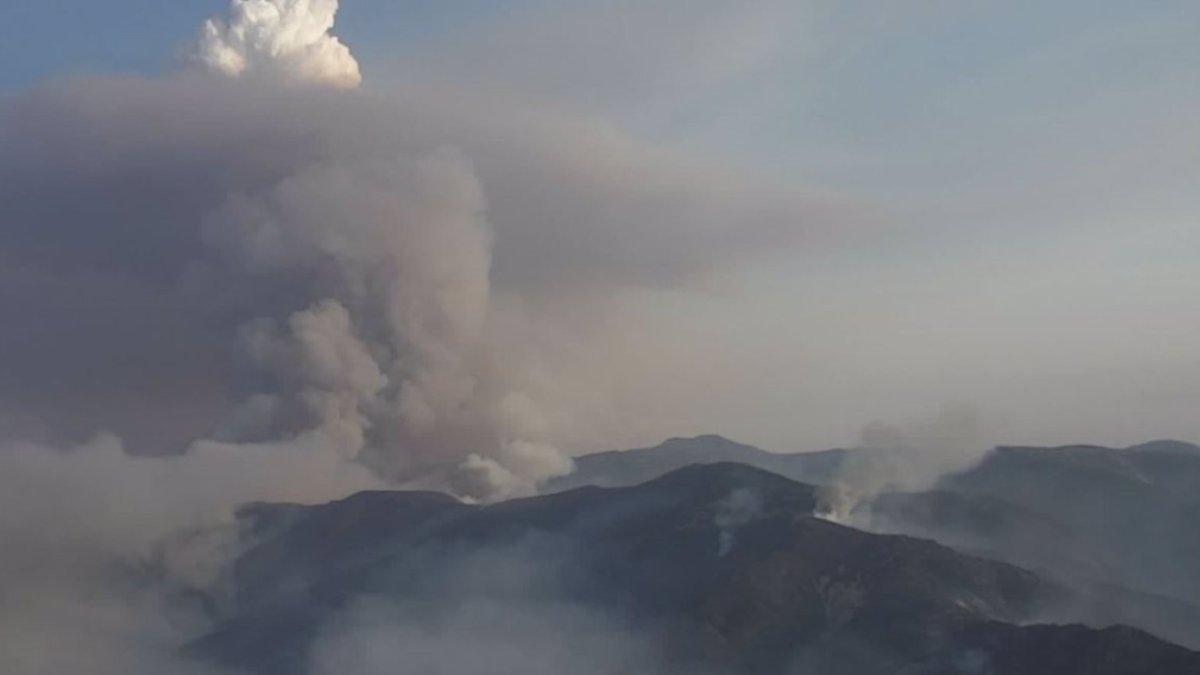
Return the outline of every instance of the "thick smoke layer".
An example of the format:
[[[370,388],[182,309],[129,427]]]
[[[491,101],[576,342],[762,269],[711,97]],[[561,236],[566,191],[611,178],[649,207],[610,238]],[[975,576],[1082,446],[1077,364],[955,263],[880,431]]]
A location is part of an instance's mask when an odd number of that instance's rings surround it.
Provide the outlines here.
[[[666,156],[592,125],[491,107],[486,116],[452,96],[401,104],[387,97],[182,78],[172,81],[88,80],[50,86],[5,102],[0,145],[0,194],[10,206],[1,239],[0,303],[15,329],[0,336],[6,363],[0,389],[9,427],[31,437],[79,439],[108,428],[139,453],[174,451],[206,437],[228,442],[283,441],[308,432],[323,434],[336,455],[356,458],[397,482],[434,475],[464,496],[491,498],[528,490],[537,481],[570,468],[558,448],[582,439],[581,429],[604,428],[603,373],[585,364],[623,356],[600,343],[619,295],[640,289],[685,287],[747,256],[793,240],[810,217],[813,201]],[[565,372],[595,372],[596,380],[564,381]]]
[[[208,612],[185,601],[194,590],[216,598],[237,538],[228,516],[237,505],[254,500],[319,502],[371,487],[421,486],[486,501],[530,492],[540,481],[571,469],[568,449],[624,422],[604,401],[604,383],[561,373],[606,373],[631,347],[603,343],[624,296],[642,291],[688,288],[743,260],[793,242],[814,213],[826,211],[808,196],[646,147],[598,121],[536,111],[459,92],[424,89],[385,93],[345,89],[360,80],[351,52],[329,34],[337,2],[234,0],[231,19],[207,23],[197,53],[209,72],[154,79],[93,77],[49,84],[0,99],[0,307],[8,328],[0,333],[0,542],[7,553],[0,565],[0,668],[7,672],[193,672],[175,661],[174,647],[201,632]],[[50,643],[91,645],[86,668]]]
[[[232,0],[230,20],[210,19],[204,25],[197,54],[201,63],[214,71],[233,76],[257,75],[280,76],[290,80],[322,83],[342,87],[355,87],[361,83],[359,65],[347,47],[330,34],[339,4],[338,0]]]
[[[222,276],[233,274],[250,286],[255,278],[288,279],[288,291],[304,293],[307,304],[281,321],[269,316],[255,317],[239,327],[239,345],[247,360],[271,381],[270,392],[253,396],[235,417],[241,425],[226,429],[236,437],[247,433],[272,437],[310,429],[322,429],[336,452],[356,458],[371,439],[373,448],[407,448],[409,454],[435,451],[446,428],[487,427],[485,406],[472,362],[479,354],[489,298],[490,232],[482,217],[482,194],[469,164],[453,152],[440,152],[413,160],[354,160],[310,166],[259,193],[233,195],[202,222],[201,239],[216,252]],[[528,439],[474,434],[469,440],[482,452]],[[376,457],[384,471],[401,468],[387,465],[393,452]]]
[[[639,144],[603,123],[475,98],[462,92],[421,89],[390,95],[292,84],[314,72],[308,58],[337,51],[328,35],[336,2],[238,2],[228,23],[212,22],[200,46],[216,76],[195,73],[157,80],[90,78],[51,84],[0,101],[0,197],[8,206],[0,238],[0,305],[13,329],[0,334],[0,430],[7,437],[70,445],[108,430],[135,454],[192,453],[211,444],[319,448],[336,462],[354,462],[390,484],[432,487],[483,500],[530,492],[538,482],[571,469],[565,448],[596,442],[597,432],[629,423],[603,401],[607,373],[635,355],[637,344],[603,342],[623,297],[640,291],[688,288],[753,255],[781,248],[830,210],[814,198]],[[225,46],[264,76],[249,83],[215,57]]]
[[[343,122],[301,115],[288,130],[280,107],[331,102],[300,90],[258,100],[245,88],[205,82],[197,87],[223,100],[205,110],[192,107],[193,84],[122,83],[154,102],[76,116],[94,91],[68,91],[60,102],[35,98],[16,108],[7,147],[16,161],[3,172],[16,176],[21,156],[51,165],[18,179],[14,197],[26,217],[14,223],[5,246],[23,272],[9,297],[27,307],[35,334],[41,321],[51,342],[14,339],[16,350],[40,350],[29,367],[75,353],[83,363],[117,361],[103,389],[80,403],[134,391],[144,405],[160,395],[203,398],[192,410],[216,413],[183,444],[208,436],[229,442],[282,441],[317,434],[333,455],[361,460],[399,482],[415,470],[451,468],[474,453],[529,482],[569,466],[552,450],[530,461],[528,448],[545,447],[544,439],[526,436],[518,415],[504,413],[503,398],[512,392],[483,367],[492,354],[483,334],[489,314],[491,242],[480,185],[468,159],[445,149],[407,150],[381,134],[378,149],[357,148],[336,138]],[[145,408],[129,416],[98,414],[93,427],[138,427]],[[61,127],[35,119],[50,109],[77,118]],[[58,189],[81,195],[78,209],[55,202]],[[104,170],[96,175],[73,159],[83,151]],[[107,308],[95,319],[77,314],[85,303]],[[52,292],[64,306],[31,306]],[[47,235],[64,241],[50,250],[40,250]],[[242,116],[247,107],[267,106],[253,120]],[[500,497],[481,484],[473,497]],[[42,138],[32,144],[20,138],[24,130]],[[68,334],[55,330],[73,324],[85,330]],[[96,372],[62,374],[93,381]],[[21,387],[9,395],[28,404]],[[346,115],[352,111],[336,107],[323,113]],[[103,295],[86,298],[93,282]],[[57,291],[80,286],[79,296]],[[105,147],[111,137],[127,147]]]

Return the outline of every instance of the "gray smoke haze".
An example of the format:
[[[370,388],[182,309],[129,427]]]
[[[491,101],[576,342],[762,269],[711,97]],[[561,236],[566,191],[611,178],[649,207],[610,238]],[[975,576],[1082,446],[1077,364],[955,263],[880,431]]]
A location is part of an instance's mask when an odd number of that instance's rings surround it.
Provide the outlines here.
[[[571,563],[529,544],[476,551],[444,561],[445,569],[428,582],[417,598],[406,599],[366,596],[328,624],[319,635],[309,659],[309,675],[376,675],[393,674],[468,675],[488,673],[522,673],[530,675],[593,674],[635,672],[675,672],[663,663],[650,635],[637,633],[621,618],[564,598],[553,582]]]
[[[322,502],[367,488],[421,485],[484,501],[529,493],[540,480],[571,470],[569,451],[628,421],[627,412],[605,402],[607,383],[572,378],[642,350],[638,344],[605,342],[629,295],[703,288],[737,265],[795,243],[842,212],[834,200],[706,165],[638,142],[607,124],[427,85],[386,92],[359,89],[355,58],[330,32],[337,2],[234,0],[231,18],[206,23],[194,55],[205,70],[154,79],[96,76],[53,82],[0,98],[0,314],[0,516],[0,670],[17,675],[75,672],[206,673],[176,659],[175,648],[202,632],[212,610],[188,604],[190,592],[216,596],[238,543],[231,512],[245,501]],[[405,638],[439,651],[449,636],[480,628],[474,614]],[[512,626],[539,634],[562,613],[537,608]],[[556,673],[567,648],[551,639],[534,660]],[[586,650],[620,653],[599,637]],[[390,630],[390,619],[368,621],[373,632]]]
[[[554,358],[568,358],[611,317],[621,294],[646,289],[686,288],[739,261],[796,239],[828,207],[643,148],[612,131],[517,111],[506,119],[493,109],[479,119],[457,100],[405,101],[363,93],[253,85],[186,76],[172,80],[93,79],[53,84],[4,102],[0,194],[11,206],[0,241],[5,261],[0,304],[16,329],[0,337],[6,362],[0,395],[13,425],[54,438],[82,439],[101,428],[115,432],[137,452],[176,451],[203,437],[233,442],[285,439],[308,432],[326,435],[331,452],[365,461],[395,480],[469,461],[517,487],[570,467],[556,447],[574,440],[569,403],[604,394],[593,383],[556,381]]]
[[[767,0],[654,4],[626,0],[514,18],[499,30],[466,31],[397,70],[391,89],[365,82],[356,54],[335,35],[338,0],[231,0],[229,15],[204,22],[180,72],[160,77],[81,76],[0,95],[0,601],[0,671],[6,675],[112,674],[216,675],[206,666],[181,660],[179,647],[204,634],[224,608],[231,561],[244,543],[232,511],[248,501],[325,502],[365,489],[420,486],[483,502],[528,494],[543,480],[570,471],[572,454],[713,430],[713,409],[748,429],[831,420],[815,438],[826,438],[867,411],[916,410],[948,392],[995,390],[1026,402],[1030,377],[1078,350],[1070,385],[1040,395],[1055,404],[1053,428],[1088,428],[1130,389],[1110,389],[1104,378],[1134,366],[1164,389],[1148,399],[1169,419],[1185,397],[1176,360],[1145,367],[1142,328],[1080,350],[1111,324],[1109,311],[1076,321],[1051,287],[1086,270],[1109,269],[1084,256],[1024,260],[1036,240],[1014,238],[1021,260],[1010,277],[985,274],[998,261],[925,246],[928,288],[868,256],[834,260],[809,280],[793,253],[864,220],[863,209],[843,199],[640,141],[609,120],[644,129],[736,110],[747,74],[762,73],[789,42],[827,48],[794,28],[809,4]],[[451,602],[430,606],[364,599],[319,638],[310,673],[661,672],[648,644],[619,620],[580,608],[539,585],[548,561],[489,556],[447,573]],[[868,426],[858,444],[870,450],[846,466],[825,495],[828,517],[869,527],[869,502],[883,491],[920,489],[977,459],[983,448],[973,414],[951,411],[932,421]],[[787,284],[760,279],[747,313],[706,314],[696,296],[726,291],[737,274],[772,269],[772,261],[799,273]],[[919,174],[922,163],[892,164],[871,142],[842,158],[813,142],[813,158],[870,185],[876,174]],[[762,514],[759,495],[737,492],[714,512],[718,553],[737,552],[739,529]],[[807,140],[775,146],[776,128],[733,114],[735,134],[770,138],[772,153],[791,154]],[[971,190],[937,179],[938,207],[918,216],[944,224],[943,200],[970,202]],[[1018,200],[1063,186],[1022,170]],[[1008,344],[1014,324],[1051,328],[1024,350]],[[956,153],[969,133],[903,105],[900,115],[950,129]],[[1116,298],[1153,319],[1136,284]],[[787,92],[810,75],[785,61]],[[778,411],[745,393],[777,388]],[[1044,146],[1036,135],[1005,140],[1006,149]],[[921,155],[946,163],[917,133],[910,141]],[[1059,396],[1072,390],[1116,391],[1115,398]],[[989,305],[1020,308],[961,322]],[[792,397],[783,382],[805,381],[804,396]],[[948,212],[964,222],[975,218],[960,204]],[[800,659],[797,672],[832,672]],[[804,83],[803,106],[822,92]],[[1075,400],[1075,417],[1056,408]]]
[[[312,675],[338,675],[344,673],[359,675],[468,675],[488,673],[521,673],[541,675],[643,672],[648,658],[639,652],[648,648],[616,622],[575,607],[527,600],[523,602],[507,598],[503,600],[473,600],[456,607],[446,616],[430,617],[428,612],[412,612],[383,603],[373,604],[366,600],[353,610],[317,644]]]
[[[209,669],[180,661],[178,646],[204,631],[211,614],[188,597],[200,592],[219,597],[227,564],[238,551],[238,533],[231,515],[238,504],[257,499],[322,501],[380,484],[359,465],[337,461],[323,448],[306,440],[289,441],[288,446],[200,444],[184,455],[153,458],[130,456],[115,437],[103,434],[77,447],[54,448],[24,443],[0,443],[0,539],[5,553],[0,558],[0,671],[14,675],[61,673],[209,673]]]

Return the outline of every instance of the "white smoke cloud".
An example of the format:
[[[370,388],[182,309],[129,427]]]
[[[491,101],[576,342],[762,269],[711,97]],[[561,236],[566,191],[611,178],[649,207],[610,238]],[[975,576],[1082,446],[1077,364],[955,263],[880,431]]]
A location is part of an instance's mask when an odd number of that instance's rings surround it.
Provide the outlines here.
[[[205,22],[200,36],[197,57],[202,64],[213,71],[232,76],[243,76],[260,74],[282,77],[289,80],[322,83],[340,87],[357,87],[362,79],[358,64],[348,48],[331,34],[339,4],[338,0],[231,0],[229,21],[214,18]]]

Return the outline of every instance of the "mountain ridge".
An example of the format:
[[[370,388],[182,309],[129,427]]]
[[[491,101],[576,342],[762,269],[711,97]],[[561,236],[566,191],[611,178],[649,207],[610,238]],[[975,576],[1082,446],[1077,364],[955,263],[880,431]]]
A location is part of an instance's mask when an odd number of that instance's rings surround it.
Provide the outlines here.
[[[1177,663],[1200,669],[1200,655],[1132,629],[1115,633],[1058,625],[1039,629],[1036,639],[1019,623],[1040,617],[1050,621],[1073,592],[1010,564],[970,556],[924,538],[867,533],[813,516],[818,489],[761,469],[731,462],[687,466],[640,485],[614,488],[589,487],[486,505],[470,505],[429,493],[369,492],[319,506],[256,505],[241,512],[255,538],[235,566],[236,610],[190,649],[218,662],[267,675],[298,675],[330,622],[355,607],[356,598],[368,596],[443,613],[475,596],[500,593],[507,606],[538,600],[581,607],[656,638],[663,669],[702,667],[734,672],[783,674],[798,660],[830,673],[848,644],[870,644],[876,657],[853,672],[951,672],[964,657],[983,659],[996,674],[1085,673],[1086,669],[1046,670],[1037,653],[1069,644],[1081,656],[1115,666],[1105,673],[1146,673],[1138,663]],[[512,597],[507,570],[514,555],[529,578]],[[481,557],[487,562],[465,575],[447,572]]]

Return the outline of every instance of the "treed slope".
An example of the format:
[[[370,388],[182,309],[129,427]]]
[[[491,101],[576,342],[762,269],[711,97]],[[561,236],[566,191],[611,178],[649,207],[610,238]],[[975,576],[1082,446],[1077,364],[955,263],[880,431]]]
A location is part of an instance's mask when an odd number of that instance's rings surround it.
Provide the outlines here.
[[[962,494],[1003,500],[1025,510],[1044,514],[1071,531],[1071,539],[1054,541],[1055,550],[1088,560],[1078,571],[1094,579],[1200,604],[1200,504],[1200,453],[1188,452],[1186,444],[1159,442],[1124,450],[1087,446],[1055,448],[1003,447],[989,454],[976,468],[945,478],[938,487]]]
[[[1107,608],[1099,614],[1130,621],[1173,639],[1200,634],[1200,514],[1200,447],[1179,441],[1158,440],[1122,449],[1083,445],[1057,447],[1000,447],[987,454],[979,464],[941,481],[931,492],[912,494],[886,494],[861,507],[854,524],[868,529],[931,538],[965,551],[1035,569],[1084,590],[1123,595],[1124,600],[1100,599]],[[579,457],[575,474],[550,484],[547,489],[579,484],[622,485],[649,479],[693,462],[732,458],[801,481],[819,484],[838,477],[843,462],[852,462],[859,470],[885,451],[845,450],[795,454],[772,454],[713,435],[688,439],[673,439],[653,448]],[[889,462],[883,461],[874,475],[886,476]],[[1200,645],[1200,637],[1193,637],[1187,644]]]
[[[323,506],[254,505],[241,514],[255,541],[236,566],[236,610],[193,650],[219,662],[266,674],[303,673],[312,643],[328,623],[364,595],[431,610],[506,585],[501,561],[525,560],[537,581],[523,588],[521,603],[532,597],[589,608],[654,639],[662,670],[705,667],[745,673],[785,673],[802,666],[821,672],[959,672],[964,662],[987,664],[996,674],[1200,672],[1200,656],[1135,630],[1102,631],[1079,627],[1016,627],[1017,622],[1047,617],[1074,599],[1069,591],[1017,567],[965,555],[928,540],[866,533],[812,517],[815,489],[755,468],[727,463],[683,468],[638,486],[613,489],[587,488],[481,507],[426,493],[366,493]],[[488,560],[463,582],[461,561]]]

